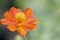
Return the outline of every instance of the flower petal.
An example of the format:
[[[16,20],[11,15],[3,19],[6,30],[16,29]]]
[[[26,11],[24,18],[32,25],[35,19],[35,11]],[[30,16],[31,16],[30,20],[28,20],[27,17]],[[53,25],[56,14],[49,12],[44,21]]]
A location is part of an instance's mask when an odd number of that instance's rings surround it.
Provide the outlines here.
[[[27,25],[28,24],[31,23],[35,23],[35,25],[38,21],[39,23],[39,20],[35,18],[36,19],[29,18],[31,19],[26,20]]]
[[[37,25],[35,24],[26,24],[26,28],[30,30],[31,30],[35,29]]]
[[[18,29],[18,33],[24,36],[26,36],[26,29],[23,27],[19,27]]]
[[[20,12],[22,12],[21,9],[13,7],[11,9],[10,7],[9,13],[11,16],[9,17],[13,17],[15,23],[16,21],[18,24],[17,18],[16,20],[16,15]]]
[[[29,18],[33,17],[32,9],[31,8],[27,8],[24,12],[24,14],[25,14],[27,18]]]
[[[5,20],[1,19],[3,20],[0,20],[2,24],[6,25],[7,24]]]
[[[21,9],[13,7],[11,7],[9,11],[11,14],[15,16],[15,14],[20,13],[18,12],[22,12]]]
[[[15,7],[11,7],[9,11],[10,12],[14,14],[16,14],[17,10]],[[20,11],[19,9],[18,11]]]
[[[12,25],[8,25],[7,28],[12,32],[16,31],[18,29],[16,27]]]
[[[10,20],[13,20],[12,14],[11,16],[10,14],[7,10],[4,14],[4,17]]]
[[[39,23],[39,20],[35,18],[35,19],[29,21],[29,23],[35,23],[35,25],[38,21]]]
[[[31,30],[35,29],[37,25],[35,24],[40,20],[36,19],[35,19],[28,21],[28,23],[26,25],[27,29]]]
[[[16,23],[6,19],[1,19],[1,23],[5,25],[16,25],[17,27],[17,24]]]

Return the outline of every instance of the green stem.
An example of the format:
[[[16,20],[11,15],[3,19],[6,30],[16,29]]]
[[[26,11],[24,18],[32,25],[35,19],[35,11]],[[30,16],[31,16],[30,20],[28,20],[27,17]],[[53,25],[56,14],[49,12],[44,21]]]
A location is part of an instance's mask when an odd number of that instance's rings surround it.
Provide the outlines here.
[[[27,40],[26,36],[23,36],[24,40]]]

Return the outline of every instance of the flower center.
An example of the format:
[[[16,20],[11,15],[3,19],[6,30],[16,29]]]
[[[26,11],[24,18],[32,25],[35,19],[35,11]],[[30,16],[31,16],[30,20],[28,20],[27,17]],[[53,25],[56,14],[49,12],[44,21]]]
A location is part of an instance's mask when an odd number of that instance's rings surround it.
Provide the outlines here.
[[[24,13],[21,12],[16,14],[16,18],[18,22],[19,23],[23,23],[26,19],[26,17]]]

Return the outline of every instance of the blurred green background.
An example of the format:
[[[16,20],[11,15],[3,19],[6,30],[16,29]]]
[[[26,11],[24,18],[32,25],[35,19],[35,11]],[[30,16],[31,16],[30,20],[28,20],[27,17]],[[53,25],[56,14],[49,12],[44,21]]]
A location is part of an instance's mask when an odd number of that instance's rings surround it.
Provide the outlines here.
[[[29,31],[27,36],[27,40],[60,40],[60,0],[0,0],[0,18],[3,18],[3,15],[5,11],[10,9],[10,7],[14,6],[23,10],[29,7],[32,8],[33,11],[36,18],[38,18],[40,21],[40,23],[38,23],[38,27],[34,30],[33,31]],[[11,33],[10,31],[5,28],[5,25],[1,25],[0,23],[0,28],[1,26],[0,31],[0,40],[22,40],[24,39],[20,36],[15,32],[16,33]]]

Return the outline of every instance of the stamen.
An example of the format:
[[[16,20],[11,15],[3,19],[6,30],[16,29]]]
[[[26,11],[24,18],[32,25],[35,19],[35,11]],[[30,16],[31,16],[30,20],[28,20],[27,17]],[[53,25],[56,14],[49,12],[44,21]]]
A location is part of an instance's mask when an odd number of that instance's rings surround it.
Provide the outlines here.
[[[19,23],[21,23],[25,21],[26,17],[24,14],[24,13],[21,12],[16,14],[16,19],[17,19]]]

